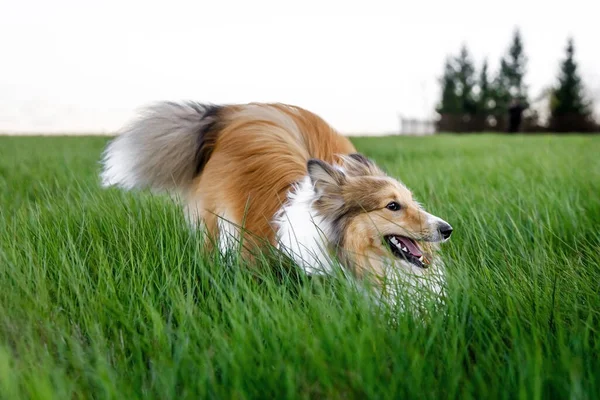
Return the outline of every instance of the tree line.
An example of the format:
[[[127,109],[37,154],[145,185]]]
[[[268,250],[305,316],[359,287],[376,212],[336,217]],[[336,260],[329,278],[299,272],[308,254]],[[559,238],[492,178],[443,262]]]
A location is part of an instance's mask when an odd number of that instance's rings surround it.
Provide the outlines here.
[[[575,47],[573,39],[569,37],[565,50],[565,55],[561,62],[556,82],[537,99],[532,100],[536,102],[545,96],[549,109],[549,119],[543,123],[537,111],[531,107],[532,103],[525,80],[527,69],[527,59],[521,34],[517,28],[513,34],[511,42],[506,52],[501,58],[494,77],[490,72],[488,60],[484,60],[478,71],[466,45],[462,46],[457,56],[447,57],[441,79],[441,98],[436,110],[440,116],[437,128],[440,132],[522,131],[527,132],[587,132],[600,131],[600,125],[593,119],[592,102],[587,98],[575,55]]]

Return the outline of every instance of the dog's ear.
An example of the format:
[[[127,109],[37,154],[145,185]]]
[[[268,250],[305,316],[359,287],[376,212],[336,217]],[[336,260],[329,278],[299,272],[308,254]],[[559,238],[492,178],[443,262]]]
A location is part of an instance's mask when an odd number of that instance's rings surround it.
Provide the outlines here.
[[[340,156],[344,166],[347,169],[348,175],[353,176],[381,175],[383,174],[381,170],[376,166],[376,164],[365,156],[359,153],[351,153],[351,154]]]
[[[341,170],[321,160],[315,159],[310,159],[307,163],[308,174],[314,186],[318,193],[333,192],[338,192],[340,187],[345,183],[346,177]]]
[[[348,157],[357,162],[362,164],[367,167],[371,167],[373,164],[373,162],[363,155],[359,153],[353,153],[348,155]]]

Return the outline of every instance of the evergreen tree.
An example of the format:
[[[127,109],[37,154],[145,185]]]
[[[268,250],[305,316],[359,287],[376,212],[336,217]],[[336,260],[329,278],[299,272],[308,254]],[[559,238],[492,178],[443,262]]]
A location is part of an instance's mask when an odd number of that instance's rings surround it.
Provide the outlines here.
[[[578,71],[578,67],[574,57],[574,46],[573,39],[569,37],[566,49],[566,57],[561,63],[557,86],[553,93],[551,104],[551,113],[553,117],[569,114],[588,116],[590,113],[590,103],[585,99],[582,81]]]
[[[510,73],[508,65],[505,59],[501,59],[498,73],[493,82],[492,93],[495,106],[495,110],[494,114],[499,115],[505,114],[511,100],[510,87],[510,81],[509,77]]]
[[[442,87],[440,104],[437,109],[438,113],[442,114],[456,114],[460,113],[460,100],[457,93],[457,72],[453,60],[447,57],[444,68],[444,73],[440,81]]]
[[[463,114],[474,115],[477,109],[477,103],[475,99],[474,89],[476,81],[474,64],[472,60],[466,45],[463,45],[459,55],[456,59],[456,71],[457,93],[461,110]]]
[[[505,60],[507,76],[509,84],[509,91],[512,96],[518,98],[523,103],[527,103],[527,88],[524,82],[524,77],[526,73],[526,67],[527,59],[524,53],[523,41],[519,30],[518,29],[514,32],[512,44],[509,49],[508,54]]]
[[[488,69],[488,62],[485,58],[479,76],[478,83],[479,93],[477,99],[477,109],[479,114],[486,115],[488,114],[493,106],[491,102],[493,99],[493,88],[489,80]]]
[[[525,56],[523,43],[520,31],[517,28],[514,32],[512,41],[507,53],[500,61],[500,67],[493,85],[493,99],[496,104],[496,116],[504,115],[508,109],[511,99],[518,99],[525,107],[528,103],[527,87],[525,84],[524,79],[526,72],[527,57]]]

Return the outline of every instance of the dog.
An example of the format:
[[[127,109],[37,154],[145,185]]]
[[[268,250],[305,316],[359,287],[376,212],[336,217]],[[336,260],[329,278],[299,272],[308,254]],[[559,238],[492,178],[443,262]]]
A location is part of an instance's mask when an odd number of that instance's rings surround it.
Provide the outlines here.
[[[336,264],[347,274],[358,280],[368,280],[387,294],[394,292],[385,286],[392,275],[442,295],[445,271],[438,254],[438,243],[449,240],[453,230],[449,223],[427,212],[413,197],[409,189],[399,181],[389,176],[370,159],[359,153],[349,139],[339,133],[320,117],[300,107],[280,103],[270,104],[256,103],[229,105],[202,104],[195,102],[160,102],[148,107],[106,146],[102,158],[101,180],[104,187],[116,186],[127,190],[145,189],[176,194],[181,198],[189,225],[206,232],[206,247],[217,246],[219,251],[227,253],[243,241],[242,251],[248,254],[268,246],[278,249],[309,275],[332,274]]]

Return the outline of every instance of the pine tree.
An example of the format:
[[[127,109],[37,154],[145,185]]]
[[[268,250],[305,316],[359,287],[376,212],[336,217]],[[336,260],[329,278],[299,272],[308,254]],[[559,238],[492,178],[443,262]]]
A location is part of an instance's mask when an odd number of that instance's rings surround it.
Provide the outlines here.
[[[474,89],[476,81],[474,64],[472,60],[466,45],[463,45],[459,55],[456,59],[456,70],[457,92],[462,113],[468,115],[474,115],[477,110],[477,103],[475,99]]]
[[[590,103],[585,99],[582,81],[578,71],[578,67],[574,57],[575,52],[573,39],[569,37],[566,49],[566,58],[561,62],[560,73],[558,79],[558,85],[554,91],[551,104],[551,113],[554,117],[563,115],[572,114],[586,116],[590,115]]]
[[[456,114],[460,113],[460,101],[457,92],[457,72],[453,60],[447,57],[444,68],[444,73],[440,81],[442,87],[441,94],[441,100],[437,110],[439,114]]]
[[[509,85],[509,91],[512,96],[518,98],[523,103],[527,103],[527,88],[524,82],[524,77],[526,73],[526,69],[527,59],[524,53],[523,41],[519,30],[517,28],[513,35],[513,40],[508,52],[508,55],[505,60],[507,69],[507,74]]]
[[[493,100],[493,89],[491,84],[489,80],[488,71],[488,62],[486,58],[484,61],[479,75],[478,82],[479,93],[477,99],[477,107],[478,113],[487,116],[487,115],[492,107],[491,101]]]
[[[524,79],[526,72],[527,57],[525,56],[523,43],[520,31],[518,29],[514,31],[512,41],[507,53],[500,61],[500,67],[493,84],[493,95],[496,106],[496,110],[495,114],[498,116],[505,115],[506,112],[512,99],[518,99],[525,107],[528,103],[527,87],[525,84]]]
[[[493,82],[492,89],[493,99],[495,106],[495,110],[494,112],[497,116],[506,114],[511,98],[510,91],[510,81],[509,77],[510,73],[508,65],[505,59],[501,59],[498,73]]]

